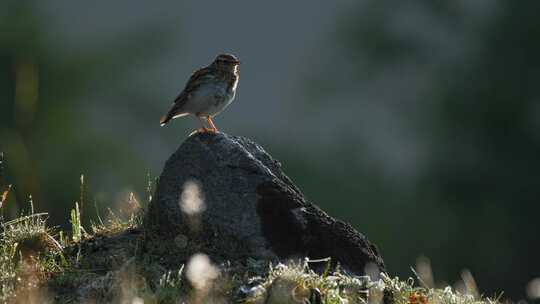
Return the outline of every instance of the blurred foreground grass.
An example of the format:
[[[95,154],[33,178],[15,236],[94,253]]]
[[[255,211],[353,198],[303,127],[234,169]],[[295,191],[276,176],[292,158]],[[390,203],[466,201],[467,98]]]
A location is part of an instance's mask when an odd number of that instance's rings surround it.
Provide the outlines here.
[[[7,303],[77,303],[81,302],[112,303],[328,303],[398,303],[417,304],[440,303],[456,304],[479,303],[499,303],[501,298],[487,298],[480,296],[474,284],[464,281],[464,290],[458,291],[451,288],[433,288],[417,274],[417,279],[400,280],[383,273],[371,277],[351,275],[340,269],[330,269],[329,262],[324,272],[317,273],[310,269],[308,260],[273,265],[266,262],[251,259],[214,265],[206,255],[200,254],[190,257],[185,265],[172,269],[156,264],[157,258],[140,255],[140,243],[144,234],[139,228],[144,209],[134,195],[130,195],[128,203],[132,212],[116,214],[109,210],[109,218],[104,222],[98,212],[97,222],[91,224],[89,232],[82,226],[78,202],[72,211],[70,221],[72,228],[69,233],[46,225],[47,213],[35,213],[32,204],[29,212],[13,220],[1,222],[0,248],[0,301]],[[104,249],[109,241],[117,247],[113,251]],[[94,257],[103,254],[106,261]],[[2,194],[3,202],[9,193]]]

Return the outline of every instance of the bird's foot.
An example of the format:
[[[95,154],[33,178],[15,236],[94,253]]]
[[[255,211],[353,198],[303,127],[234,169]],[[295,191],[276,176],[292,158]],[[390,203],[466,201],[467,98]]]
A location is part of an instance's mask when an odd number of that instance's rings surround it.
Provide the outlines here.
[[[213,133],[215,134],[220,132],[216,129],[208,128],[199,128],[190,133],[189,136],[191,136],[198,133]]]
[[[197,130],[200,132],[216,133],[219,133],[218,129],[212,128],[201,128]]]

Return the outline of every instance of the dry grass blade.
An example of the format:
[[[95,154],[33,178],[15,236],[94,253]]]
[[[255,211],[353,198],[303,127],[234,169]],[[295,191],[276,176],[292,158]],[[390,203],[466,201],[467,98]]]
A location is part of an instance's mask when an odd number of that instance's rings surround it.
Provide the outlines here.
[[[11,189],[12,185],[9,185],[7,190],[4,191],[1,196],[0,203],[0,207],[1,209],[6,201],[7,201],[8,195]]]

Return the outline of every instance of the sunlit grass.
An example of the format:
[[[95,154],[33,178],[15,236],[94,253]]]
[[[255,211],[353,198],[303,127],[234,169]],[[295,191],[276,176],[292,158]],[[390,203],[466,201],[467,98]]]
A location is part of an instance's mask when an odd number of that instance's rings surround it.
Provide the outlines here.
[[[339,270],[329,273],[318,274],[309,268],[308,263],[292,263],[288,265],[281,264],[270,268],[268,275],[263,282],[245,290],[247,296],[245,303],[261,304],[266,303],[383,303],[410,304],[428,304],[432,303],[449,304],[464,304],[499,303],[499,298],[484,298],[470,294],[463,294],[449,287],[441,289],[423,287],[416,284],[416,280],[412,278],[401,280],[397,277],[392,278],[387,274],[381,272],[379,280],[374,281],[368,276],[354,276]]]
[[[10,299],[17,299],[17,302],[23,303],[29,300],[28,295],[36,295],[40,285],[53,273],[61,272],[66,265],[66,261],[62,253],[63,246],[54,238],[54,230],[46,225],[47,213],[34,213],[32,207],[30,213],[10,221],[1,223],[0,246],[0,301],[6,301]]]
[[[100,212],[96,207],[97,221],[91,221],[91,229],[94,234],[104,234],[120,232],[129,229],[133,229],[139,227],[142,223],[144,208],[133,192],[130,192],[127,200],[124,205],[125,207],[115,211],[110,208],[107,208],[107,213],[104,221]]]

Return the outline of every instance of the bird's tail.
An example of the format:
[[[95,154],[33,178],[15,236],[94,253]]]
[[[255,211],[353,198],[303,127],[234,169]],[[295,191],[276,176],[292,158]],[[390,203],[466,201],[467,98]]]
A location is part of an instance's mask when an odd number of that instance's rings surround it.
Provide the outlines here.
[[[175,113],[173,108],[170,112],[163,116],[160,120],[160,125],[163,126],[168,123],[171,119],[188,115],[190,113]]]
[[[162,116],[160,120],[160,126],[164,126],[167,122],[171,120],[171,116],[170,118],[169,114]]]

